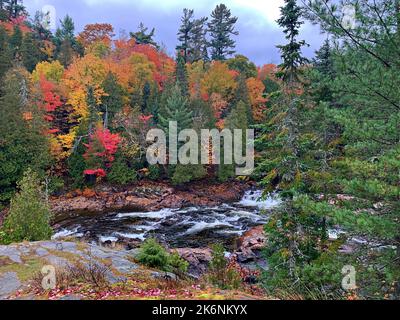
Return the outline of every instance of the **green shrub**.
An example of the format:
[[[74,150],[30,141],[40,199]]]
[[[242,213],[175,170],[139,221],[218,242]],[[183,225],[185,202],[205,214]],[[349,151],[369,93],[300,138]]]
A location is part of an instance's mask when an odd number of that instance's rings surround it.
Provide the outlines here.
[[[189,264],[186,260],[182,259],[178,253],[176,251],[169,256],[169,260],[168,263],[171,269],[171,271],[177,274],[183,274],[187,272],[188,270]]]
[[[123,157],[121,156],[117,156],[117,158],[113,164],[111,168],[110,172],[107,176],[108,181],[115,184],[122,185],[126,185],[131,183],[137,180],[137,175],[135,170],[129,167],[127,163]]]
[[[188,270],[189,264],[186,260],[182,259],[178,253],[176,252],[169,254],[166,249],[162,246],[154,239],[148,239],[143,243],[137,256],[136,255],[136,260],[140,263],[146,266],[153,268],[157,268],[164,271],[168,272],[172,272],[180,276],[184,275]]]
[[[229,261],[225,257],[225,251],[224,247],[220,244],[216,244],[212,246],[212,259],[210,263],[209,280],[213,285],[225,290],[237,289],[241,286],[242,280],[238,271],[229,265]]]
[[[49,179],[47,187],[47,190],[49,194],[54,194],[60,192],[64,189],[65,185],[63,178],[55,176],[54,176]]]
[[[85,177],[83,173],[86,168],[85,160],[83,156],[85,152],[85,148],[84,143],[88,143],[87,142],[85,137],[81,142],[79,138],[75,143],[79,142],[74,148],[74,152],[70,155],[67,161],[68,171],[69,176],[71,179],[71,188],[83,188],[85,185]],[[85,135],[84,131],[84,127],[85,126],[81,125],[78,130],[77,136],[81,136]]]
[[[7,244],[15,242],[30,241],[36,241],[47,240],[51,238],[52,232],[50,225],[50,219],[51,215],[47,203],[45,202],[42,190],[37,174],[28,169],[24,174],[22,179],[18,184],[19,192],[15,195],[11,201],[10,211],[4,222],[2,229],[2,242]]]
[[[136,258],[138,262],[146,266],[153,268],[157,268],[161,270],[168,271],[169,256],[167,251],[154,239],[147,239],[142,245],[138,254]]]
[[[228,165],[222,164],[218,166],[217,177],[219,182],[226,182],[235,177],[235,169],[233,165]]]
[[[159,179],[161,175],[161,171],[158,165],[150,165],[148,169],[149,169],[148,178],[151,180],[155,181]]]
[[[206,176],[206,172],[205,168],[201,165],[177,165],[174,173],[172,177],[172,183],[175,185],[179,185],[200,179]]]

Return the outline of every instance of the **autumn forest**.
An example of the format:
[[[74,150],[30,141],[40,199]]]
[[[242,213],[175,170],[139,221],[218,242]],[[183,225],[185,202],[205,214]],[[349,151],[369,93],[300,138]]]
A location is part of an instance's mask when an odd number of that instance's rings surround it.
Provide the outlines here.
[[[238,18],[226,3],[209,9],[210,15],[204,18],[191,9],[183,9],[177,32],[177,48],[168,48],[154,39],[163,32],[142,23],[136,28],[118,33],[109,23],[87,24],[83,30],[77,30],[72,16],[67,15],[57,22],[57,29],[52,32],[48,26],[50,15],[40,11],[30,16],[21,0],[0,0],[0,299],[31,294],[48,299],[74,294],[82,299],[140,299],[152,297],[163,299],[286,299],[337,300],[400,299],[400,289],[400,6],[400,0],[344,0],[333,2],[326,0],[285,0],[276,23],[282,33],[282,43],[276,43],[282,63],[257,65],[235,49],[241,36],[237,27]],[[148,131],[161,128],[168,135],[171,121],[177,122],[178,129],[254,130],[254,171],[239,177],[233,164],[224,162],[187,164],[177,163],[150,164],[145,156],[149,146]],[[305,22],[318,26],[326,39],[311,58],[305,56],[301,30]],[[71,261],[67,267],[55,269],[58,281],[51,287],[42,289],[38,276],[46,258],[52,266],[55,258]],[[85,260],[83,245],[99,253],[100,264],[78,262]],[[48,249],[55,243],[76,248],[58,256],[59,247]],[[37,254],[24,254],[20,245],[27,246]],[[155,272],[168,274],[169,280],[154,276]],[[221,147],[230,142],[221,139]],[[147,282],[149,271],[154,279]]]

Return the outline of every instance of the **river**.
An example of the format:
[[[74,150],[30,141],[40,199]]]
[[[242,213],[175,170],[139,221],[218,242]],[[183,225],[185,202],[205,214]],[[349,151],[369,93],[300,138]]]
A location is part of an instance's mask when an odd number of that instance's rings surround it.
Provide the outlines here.
[[[274,195],[260,202],[261,191],[247,191],[241,201],[234,203],[224,204],[214,207],[192,207],[177,209],[164,209],[152,212],[118,212],[93,215],[89,213],[72,214],[62,221],[58,221],[53,239],[72,238],[103,244],[123,243],[138,244],[148,238],[152,237],[157,239],[171,248],[196,248],[207,247],[216,242],[222,242],[228,249],[234,249],[236,239],[252,228],[266,223],[269,215],[273,209],[280,205],[281,201]]]

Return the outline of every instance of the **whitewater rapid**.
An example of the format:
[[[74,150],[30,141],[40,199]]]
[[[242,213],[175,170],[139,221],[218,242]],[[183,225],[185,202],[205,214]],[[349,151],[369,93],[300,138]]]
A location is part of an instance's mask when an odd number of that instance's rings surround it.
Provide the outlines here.
[[[156,238],[172,247],[199,247],[220,241],[224,242],[229,245],[232,240],[240,236],[251,228],[266,223],[270,212],[282,203],[277,196],[272,195],[261,200],[262,191],[248,191],[238,203],[225,204],[215,207],[194,207],[178,209],[166,209],[150,212],[121,212],[99,215],[80,216],[67,219],[59,224],[53,239],[74,238],[101,243],[141,241],[151,237]]]

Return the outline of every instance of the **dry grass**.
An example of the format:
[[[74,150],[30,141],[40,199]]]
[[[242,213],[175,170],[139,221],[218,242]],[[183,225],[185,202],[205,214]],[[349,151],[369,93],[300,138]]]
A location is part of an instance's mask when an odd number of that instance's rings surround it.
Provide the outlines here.
[[[107,274],[111,273],[108,267],[92,259],[87,262],[75,261],[67,266],[56,270],[56,275],[57,287],[62,288],[60,289],[69,288],[81,284],[89,285],[95,288],[100,289],[106,288],[110,287],[110,283],[107,279]],[[38,290],[42,290],[42,283],[43,275],[39,272],[34,276],[33,281],[33,287]]]

